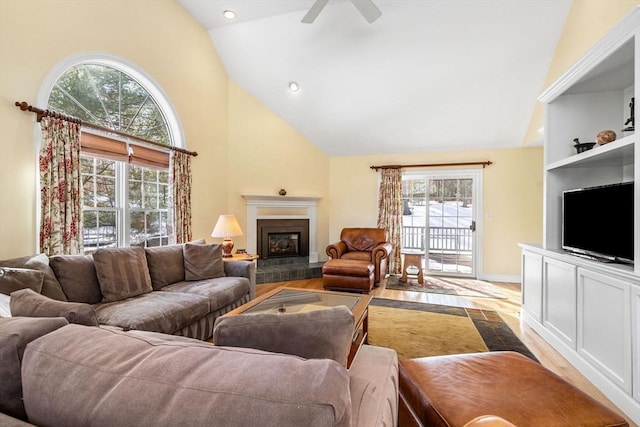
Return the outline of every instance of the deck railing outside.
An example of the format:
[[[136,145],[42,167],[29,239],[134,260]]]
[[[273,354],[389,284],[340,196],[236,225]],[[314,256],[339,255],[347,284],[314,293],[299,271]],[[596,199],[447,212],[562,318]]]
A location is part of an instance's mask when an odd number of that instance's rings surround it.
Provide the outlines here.
[[[429,227],[429,248],[431,251],[435,250],[465,252],[472,252],[472,232],[469,228],[447,227]],[[403,249],[409,249],[425,251],[425,227],[421,226],[403,226],[402,241],[402,245]]]

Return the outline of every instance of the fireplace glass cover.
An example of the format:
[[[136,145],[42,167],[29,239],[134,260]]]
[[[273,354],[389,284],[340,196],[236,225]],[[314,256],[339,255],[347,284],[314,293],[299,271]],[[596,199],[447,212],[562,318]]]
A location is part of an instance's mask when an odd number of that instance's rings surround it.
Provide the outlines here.
[[[268,233],[269,257],[286,256],[294,256],[300,254],[299,246],[300,238],[300,233]]]

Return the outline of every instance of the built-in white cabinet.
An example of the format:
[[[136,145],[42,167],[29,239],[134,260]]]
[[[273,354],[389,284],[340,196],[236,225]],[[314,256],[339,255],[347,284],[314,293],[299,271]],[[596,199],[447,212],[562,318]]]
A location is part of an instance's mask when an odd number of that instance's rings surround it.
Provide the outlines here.
[[[544,147],[544,196],[542,245],[522,244],[522,320],[535,330],[636,423],[640,425],[640,184],[640,148],[639,133],[627,127],[638,124],[638,108],[630,110],[632,99],[640,103],[640,9],[636,8],[538,98],[545,104]],[[576,256],[562,250],[562,197],[565,190],[634,181],[634,241],[635,265],[609,264]],[[576,137],[583,143],[594,142],[599,131],[611,129],[617,133],[617,140],[580,153],[572,145]],[[585,211],[597,227],[599,218],[591,212]]]
[[[636,401],[640,402],[640,326],[640,287],[632,287],[631,291],[632,337],[631,343],[633,348],[632,355],[632,364],[633,384],[632,388],[634,397]]]
[[[545,257],[543,260],[543,325],[553,331],[565,344],[573,349],[576,348],[576,276],[577,267],[573,264],[561,261],[553,258]]]
[[[578,339],[577,344],[578,353],[596,367],[612,381],[629,394],[632,389],[631,304],[631,283],[583,268],[579,268],[577,274],[578,282],[577,295],[578,299],[577,310]]]
[[[522,252],[522,305],[533,318],[539,322],[542,322],[542,276],[543,274],[542,255],[524,250]]]

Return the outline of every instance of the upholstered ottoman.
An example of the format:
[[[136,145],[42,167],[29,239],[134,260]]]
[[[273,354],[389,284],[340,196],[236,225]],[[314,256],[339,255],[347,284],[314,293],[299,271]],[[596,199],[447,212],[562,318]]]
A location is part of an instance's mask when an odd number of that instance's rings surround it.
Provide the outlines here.
[[[473,419],[483,415],[492,415],[500,417],[520,427],[615,426],[629,426],[624,419],[541,365],[518,353],[509,352],[480,353],[420,358],[400,361],[399,376],[400,401],[399,414],[399,427],[414,426],[434,426],[461,427]]]
[[[325,289],[332,290],[343,290],[347,291],[368,293],[373,288],[375,275],[374,270],[375,268],[373,264],[367,261],[339,259],[331,259],[324,264],[322,269],[323,275],[323,285]]]

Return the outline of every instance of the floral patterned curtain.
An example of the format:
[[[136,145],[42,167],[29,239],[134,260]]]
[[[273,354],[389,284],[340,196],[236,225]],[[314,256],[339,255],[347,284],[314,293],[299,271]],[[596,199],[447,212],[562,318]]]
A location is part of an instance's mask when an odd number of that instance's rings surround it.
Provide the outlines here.
[[[52,117],[43,117],[41,121],[42,141],[39,156],[39,166],[41,202],[40,251],[50,256],[60,254],[83,254],[82,217],[82,184],[80,170],[80,124]]]
[[[393,252],[389,261],[389,274],[397,274],[401,273],[401,240],[402,218],[402,173],[401,169],[382,169],[381,174],[381,180],[379,190],[378,227],[386,229],[387,235],[387,240],[393,245]]]
[[[191,170],[191,155],[173,150],[170,156],[170,184],[172,187],[173,209],[176,243],[184,243],[192,240],[191,221],[191,185],[192,181]]]

